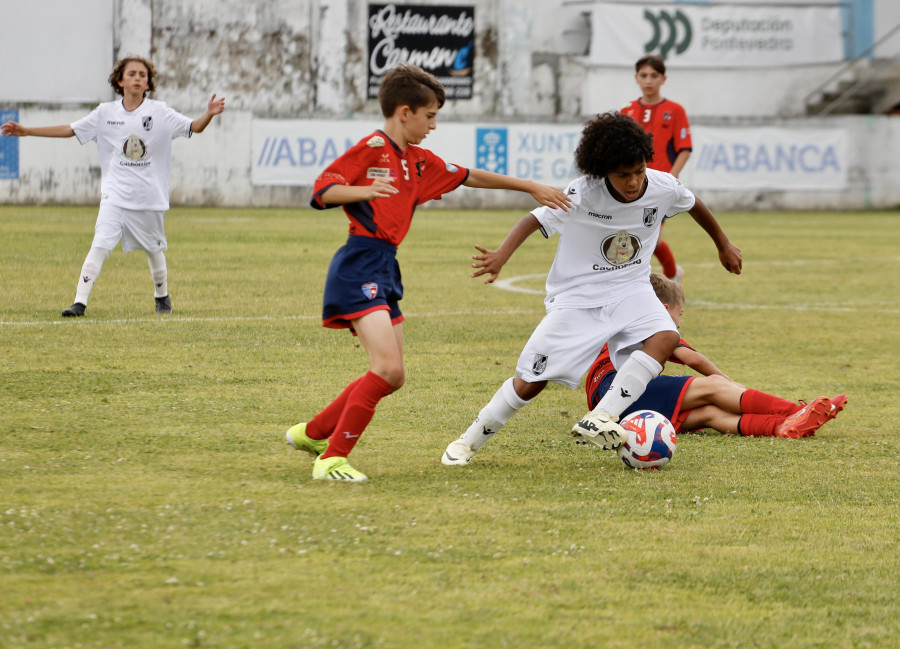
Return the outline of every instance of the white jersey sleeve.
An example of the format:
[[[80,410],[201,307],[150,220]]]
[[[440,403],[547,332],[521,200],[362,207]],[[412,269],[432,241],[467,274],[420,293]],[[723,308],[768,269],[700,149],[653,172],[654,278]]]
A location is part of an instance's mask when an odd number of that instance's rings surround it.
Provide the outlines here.
[[[88,115],[70,125],[74,132],[80,144],[84,145],[89,142],[97,139],[98,127],[100,119],[100,105]]]

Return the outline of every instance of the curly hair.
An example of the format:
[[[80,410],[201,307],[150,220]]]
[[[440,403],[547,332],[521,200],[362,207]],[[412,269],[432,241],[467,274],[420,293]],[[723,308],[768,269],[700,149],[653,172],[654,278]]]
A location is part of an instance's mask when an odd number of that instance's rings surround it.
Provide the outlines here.
[[[118,83],[123,80],[125,68],[129,62],[138,62],[144,65],[147,69],[148,87],[146,94],[154,91],[156,87],[155,80],[157,72],[155,67],[151,61],[143,57],[135,55],[128,55],[115,63],[113,70],[108,79],[111,86],[116,94],[124,96],[124,90]]]
[[[417,66],[401,64],[389,70],[383,77],[378,94],[378,98],[384,117],[391,117],[399,106],[407,105],[413,112],[436,101],[438,108],[444,107],[445,99],[445,91],[440,82],[431,74]]]
[[[607,112],[597,116],[585,124],[580,142],[575,153],[575,162],[578,169],[584,174],[599,178],[605,177],[615,170],[624,167],[632,167],[653,160],[653,142],[652,135],[648,133],[630,116],[616,112]]]

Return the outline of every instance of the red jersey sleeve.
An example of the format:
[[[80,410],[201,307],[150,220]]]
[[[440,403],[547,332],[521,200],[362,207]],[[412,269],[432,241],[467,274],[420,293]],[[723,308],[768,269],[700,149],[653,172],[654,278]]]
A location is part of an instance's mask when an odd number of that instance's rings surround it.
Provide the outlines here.
[[[419,195],[417,199],[417,204],[421,204],[427,201],[440,199],[442,195],[455,189],[465,182],[468,176],[468,169],[444,162],[441,158],[429,150],[415,148],[423,154],[424,160],[424,168],[422,172],[422,180],[419,186]]]
[[[430,151],[411,145],[403,150],[382,131],[376,131],[355,145],[326,168],[315,181],[310,205],[318,210],[337,206],[321,201],[322,194],[334,185],[361,186],[371,185],[376,179],[389,179],[398,192],[382,199],[342,204],[342,208],[349,220],[349,235],[377,238],[398,246],[408,232],[416,206],[426,201],[435,199],[461,185],[468,176],[468,169],[446,163]]]
[[[697,351],[683,339],[680,339],[676,347],[684,347],[689,349],[693,351]],[[668,360],[672,362],[684,365],[684,363],[675,357],[674,353]]]
[[[354,185],[371,184],[371,180],[363,182],[369,165],[369,161],[372,156],[368,155],[374,150],[366,145],[366,140],[362,140],[331,163],[317,178],[314,184],[312,197],[310,202],[311,206],[317,209],[325,209],[337,207],[337,204],[326,204],[321,201],[320,197],[326,190],[334,185],[345,185],[350,186]]]
[[[673,109],[673,130],[672,137],[673,147],[676,154],[684,150],[692,150],[692,145],[689,122],[684,108],[679,104],[674,104]]]

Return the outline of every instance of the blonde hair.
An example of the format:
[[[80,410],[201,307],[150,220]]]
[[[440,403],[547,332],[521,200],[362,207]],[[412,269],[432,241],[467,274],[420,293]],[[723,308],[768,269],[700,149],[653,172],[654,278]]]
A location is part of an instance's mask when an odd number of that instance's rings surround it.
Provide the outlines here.
[[[659,300],[664,304],[671,306],[683,306],[685,301],[685,294],[681,286],[677,283],[657,273],[651,273],[650,280],[652,286]]]

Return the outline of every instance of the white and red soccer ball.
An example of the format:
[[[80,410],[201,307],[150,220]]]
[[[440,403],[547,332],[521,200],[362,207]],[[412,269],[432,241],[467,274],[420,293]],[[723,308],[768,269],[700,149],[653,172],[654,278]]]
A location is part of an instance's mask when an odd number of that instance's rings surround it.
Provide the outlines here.
[[[627,431],[627,440],[617,450],[617,454],[627,466],[637,469],[653,469],[662,467],[670,461],[676,449],[677,442],[675,430],[670,421],[660,413],[652,410],[639,410],[622,419],[619,423]]]

